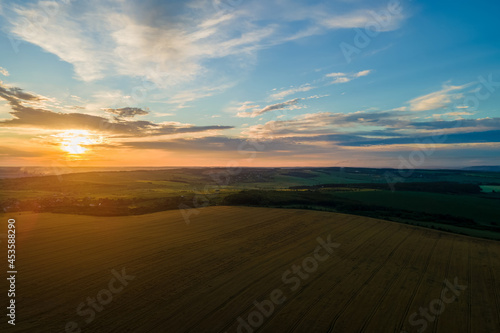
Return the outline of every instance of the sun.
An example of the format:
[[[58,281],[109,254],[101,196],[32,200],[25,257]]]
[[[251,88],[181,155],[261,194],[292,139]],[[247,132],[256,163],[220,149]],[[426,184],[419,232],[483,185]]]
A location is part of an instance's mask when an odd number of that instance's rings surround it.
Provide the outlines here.
[[[89,146],[94,145],[100,143],[101,138],[95,135],[86,130],[68,130],[53,136],[58,138],[60,149],[71,155],[80,155],[85,154],[89,150]]]

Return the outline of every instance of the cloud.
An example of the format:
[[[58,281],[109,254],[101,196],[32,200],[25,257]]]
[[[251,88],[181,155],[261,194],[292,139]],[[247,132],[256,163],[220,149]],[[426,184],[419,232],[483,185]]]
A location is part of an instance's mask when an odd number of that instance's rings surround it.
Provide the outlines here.
[[[47,1],[13,5],[8,15],[4,15],[10,24],[10,30],[16,37],[40,47],[73,66],[77,78],[84,81],[92,81],[115,75],[138,76],[143,77],[160,87],[166,87],[192,81],[200,75],[205,75],[209,70],[204,64],[207,60],[232,57],[236,60],[248,60],[239,62],[243,66],[260,49],[267,45],[272,45],[271,39],[275,32],[271,25],[260,27],[243,21],[234,14],[221,16],[213,11],[182,11],[178,2],[163,2],[150,6],[130,1],[107,1],[87,3],[60,2],[55,5],[55,9],[49,6]],[[26,22],[39,13],[43,13],[44,21],[31,29],[26,29]]]
[[[2,16],[9,22],[8,31],[20,39],[38,46],[73,66],[77,78],[84,81],[92,81],[111,76],[122,75],[145,78],[161,88],[191,82],[200,77],[217,77],[207,64],[213,60],[224,59],[243,69],[253,62],[260,50],[301,38],[325,33],[330,30],[361,27],[375,19],[377,13],[372,10],[345,12],[339,15],[337,6],[325,4],[324,8],[299,2],[270,1],[263,3],[247,1],[232,5],[231,12],[214,11],[213,1],[169,2],[135,2],[130,0],[87,2],[65,1],[59,2],[41,1],[8,5]],[[390,18],[380,30],[385,31],[396,29],[403,18],[400,14]],[[32,17],[38,17],[40,12],[43,16],[43,21],[27,28],[26,22],[31,22]],[[288,95],[284,93],[276,98],[284,98]],[[275,12],[283,14],[276,18]]]
[[[1,67],[0,68],[0,74],[4,76],[8,76],[10,75],[9,73],[5,68]]]
[[[59,2],[56,7],[52,8],[50,2],[41,1],[27,6],[18,5],[14,6],[12,11],[7,16],[11,24],[11,31],[14,35],[23,40],[39,46],[46,51],[56,55],[62,60],[73,65],[76,73],[78,77],[86,81],[98,79],[103,77],[106,67],[109,63],[111,54],[106,52],[100,52],[97,44],[90,36],[85,34],[84,31],[91,31],[94,33],[100,33],[94,29],[90,30],[85,27],[77,20],[70,20],[70,3]],[[43,14],[44,22],[39,24],[32,24],[32,17],[38,17]],[[110,43],[107,39],[104,44]],[[85,17],[84,14],[78,17]]]
[[[257,112],[257,116],[266,112],[278,110],[288,108],[289,106],[296,105],[301,100],[300,98],[296,98],[296,99],[291,100],[281,103],[279,103],[267,106]]]
[[[352,78],[344,77],[338,77],[330,83],[333,83],[331,84],[346,83],[352,80]]]
[[[130,118],[132,118],[138,115],[146,115],[150,112],[144,110],[140,108],[125,107],[125,108],[114,109],[108,108],[109,109],[104,109],[105,111],[116,115],[119,117]]]
[[[310,96],[304,99],[318,99],[330,96],[329,94],[326,94],[322,95],[316,95]]]
[[[330,83],[333,84],[344,83],[349,82],[354,79],[357,78],[369,75],[372,71],[370,70],[364,70],[359,72],[350,74],[346,73],[342,73],[340,72],[327,74],[326,77],[330,78],[334,78],[334,80]]]
[[[382,149],[388,151],[394,146],[404,145],[411,147],[418,145],[433,144],[433,149],[439,149],[434,144],[439,144],[442,150],[444,146],[454,146],[466,144],[480,144],[486,147],[500,143],[500,118],[466,119],[447,121],[419,121],[414,119],[418,112],[387,111],[377,112],[368,112],[362,111],[347,114],[324,112],[297,116],[289,120],[280,120],[270,121],[262,125],[250,126],[243,134],[259,140],[291,140],[297,144],[307,144],[312,147],[324,146],[329,143],[338,148],[347,147],[365,147],[369,149]]]
[[[40,101],[46,98],[29,93],[24,92],[22,89],[15,87],[8,87],[2,84],[0,80],[0,97],[14,104],[18,104],[22,101]]]
[[[171,8],[180,5],[173,3],[156,4],[154,8],[147,8],[131,1],[106,1],[77,4],[76,2],[59,2],[52,8],[47,1],[40,1],[30,4],[13,6],[6,17],[10,23],[10,31],[19,38],[36,45],[73,65],[76,77],[84,81],[93,81],[112,75],[142,76],[158,85],[164,86],[192,80],[205,69],[202,63],[206,60],[244,54],[250,52],[273,33],[273,29],[268,27],[258,28],[241,25],[233,30],[227,29],[227,25],[236,20],[233,16],[226,16],[224,20],[213,14],[201,17],[197,14],[191,16],[178,14],[180,8]],[[26,22],[39,13],[43,13],[44,21],[31,29],[26,29]],[[155,15],[159,20],[151,20]]]
[[[432,121],[419,121],[409,123],[406,125],[414,128],[431,130],[450,129],[458,129],[465,128],[463,129],[476,128],[489,129],[493,128],[496,129],[500,129],[500,118],[485,118],[481,119],[466,119],[450,120],[446,121],[442,120]]]
[[[24,92],[22,89],[13,87],[9,88],[0,83],[0,98],[7,100],[12,109],[11,114],[14,118],[0,121],[0,127],[7,127],[12,128],[17,127],[56,130],[87,130],[110,134],[115,136],[128,137],[156,136],[162,135],[216,131],[235,128],[232,126],[197,126],[172,122],[158,124],[148,121],[133,121],[121,119],[123,117],[129,118],[138,114],[144,114],[144,110],[136,108],[108,109],[122,117],[117,117],[113,120],[98,116],[80,113],[64,113],[56,112],[40,107],[34,107],[29,104],[34,101],[41,101],[45,100],[43,97]]]
[[[459,116],[470,115],[474,115],[474,113],[468,112],[449,112],[442,115],[449,116]]]
[[[0,127],[19,127],[43,129],[58,130],[74,130],[76,129],[94,131],[122,137],[139,137],[201,132],[230,129],[234,126],[195,126],[187,124],[182,124],[174,122],[168,123],[158,124],[148,121],[125,121],[118,119],[112,121],[106,118],[92,115],[77,113],[60,113],[47,110],[24,107],[17,107],[15,111],[11,112],[13,119],[0,121]]]
[[[173,116],[176,114],[172,113],[167,113],[155,112],[154,111],[153,116],[158,117],[164,117]]]
[[[259,108],[259,105],[258,105],[251,101],[246,101],[242,103],[242,105],[237,109],[240,111],[244,111],[248,109]]]
[[[299,87],[293,88],[292,88],[270,95],[270,99],[273,100],[279,100],[283,99],[287,96],[293,94],[301,92],[306,92],[316,88],[307,84]]]
[[[246,112],[244,111],[237,114],[238,117],[256,117],[263,114],[264,113],[278,110],[287,109],[294,109],[299,107],[295,106],[300,102],[301,98],[297,98],[288,101],[271,105],[269,105],[261,109],[254,109],[253,112]],[[243,105],[242,108],[247,108],[252,107],[247,105]]]
[[[212,86],[206,86],[195,89],[190,90],[186,90],[176,93],[172,96],[165,102],[168,104],[177,104],[177,108],[181,109],[187,107],[187,103],[200,99],[210,97],[217,93],[219,93],[234,86],[235,84],[234,82],[225,84]]]
[[[341,113],[322,112],[316,113],[299,115],[289,120],[282,120],[270,121],[264,124],[255,125],[248,128],[244,133],[252,137],[275,137],[298,136],[311,136],[321,134],[338,134],[354,128],[360,129],[363,126],[367,126],[373,131],[374,127],[385,128],[397,128],[408,123],[410,115],[406,115],[406,120],[397,111],[386,111],[384,112],[358,112],[345,114]]]
[[[232,138],[220,136],[215,137],[211,136],[210,137],[186,139],[182,138],[165,141],[138,141],[122,143],[119,147],[124,147],[138,149],[153,149],[184,152],[189,151],[236,151],[241,144],[247,141],[246,139]]]
[[[371,73],[371,70],[364,70],[359,72],[354,74],[354,77],[357,77],[355,78],[365,76]]]
[[[422,136],[414,137],[416,136],[386,139],[372,140],[363,140],[347,142],[347,141],[342,142],[341,145],[346,146],[363,146],[386,145],[397,145],[408,144],[412,145],[418,143],[450,144],[477,143],[496,143],[500,142],[500,130],[495,130],[491,131],[472,132],[462,133],[452,133],[442,137],[440,136]]]
[[[311,151],[315,148],[310,146],[309,147],[297,145],[296,141],[285,138],[264,140],[257,142],[251,139],[220,136],[208,136],[200,138],[177,138],[169,140],[155,141],[137,141],[120,143],[116,148],[129,148],[143,150],[147,150],[151,149],[158,150],[175,151],[180,153],[191,152],[223,152],[240,153],[241,156],[247,156],[241,153],[241,149],[248,149],[251,153],[258,144],[259,152],[285,152],[297,154],[303,151]]]
[[[441,90],[425,95],[415,98],[409,101],[409,109],[412,111],[426,111],[438,109],[445,107],[454,101],[462,97],[462,94],[458,93],[451,93],[453,92],[462,90],[470,85],[463,85],[461,86],[444,86]]]
[[[370,29],[380,32],[391,31],[398,29],[405,17],[402,13],[390,13],[386,11],[383,14],[381,11],[367,10],[364,9],[341,15],[327,17],[321,18],[321,23],[325,26],[331,29],[360,28],[370,27]]]

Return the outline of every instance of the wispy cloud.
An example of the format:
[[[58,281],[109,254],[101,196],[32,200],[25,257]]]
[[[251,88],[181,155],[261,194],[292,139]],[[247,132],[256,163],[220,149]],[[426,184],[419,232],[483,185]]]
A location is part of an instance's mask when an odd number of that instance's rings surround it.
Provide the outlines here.
[[[240,3],[231,13],[214,12],[211,1],[188,3],[192,10],[179,12],[176,3],[160,2],[153,7],[141,7],[131,0],[109,1],[86,3],[58,2],[57,10],[51,11],[42,24],[36,24],[28,30],[25,25],[48,5],[47,1],[12,5],[2,14],[10,24],[10,32],[18,38],[38,46],[73,65],[77,78],[86,81],[98,80],[109,76],[124,75],[134,77],[143,77],[163,87],[190,82],[202,75],[207,75],[211,73],[206,63],[214,59],[233,59],[241,66],[247,66],[260,50],[301,38],[324,33],[329,30],[360,27],[374,19],[374,10],[358,10],[337,15],[334,6],[320,8],[295,2],[270,1],[265,3],[251,2]],[[397,17],[383,31],[396,29],[403,17]],[[276,99],[284,98],[294,92],[282,92]],[[304,28],[297,31],[296,22],[303,22]],[[281,12],[280,18],[270,13]],[[313,88],[300,87],[302,92]],[[267,23],[266,18],[272,19],[273,23]],[[162,17],[154,20],[150,17]]]
[[[226,27],[237,19],[232,16],[226,16],[222,19],[213,13],[204,17],[198,15],[179,17],[169,13],[169,5],[165,4],[156,6],[154,11],[161,11],[165,18],[152,23],[147,17],[160,15],[155,12],[138,14],[137,4],[130,1],[107,1],[77,4],[73,2],[58,3],[57,10],[41,24],[34,25],[32,29],[26,29],[26,23],[39,12],[43,12],[46,2],[41,1],[30,4],[14,6],[7,17],[11,25],[11,32],[19,38],[36,45],[74,66],[75,73],[78,78],[85,81],[93,81],[112,75],[142,76],[161,86],[176,84],[193,80],[199,74],[206,70],[202,63],[208,59],[222,58],[234,55],[242,55],[258,48],[261,43],[273,33],[273,29],[269,27],[255,27],[251,29],[244,24],[232,30]]]
[[[252,112],[244,111],[239,112],[237,115],[239,117],[256,117],[263,114],[267,112],[286,109],[295,109],[300,108],[296,105],[300,102],[301,98],[295,98],[297,99],[290,100],[285,102],[269,105],[261,109],[254,108]],[[254,106],[244,105],[243,108],[250,108]]]
[[[330,96],[329,94],[325,94],[323,95],[314,95],[304,98],[307,99],[318,99]]]
[[[333,78],[333,81],[330,83],[333,84],[344,83],[352,81],[354,79],[365,76],[369,75],[372,71],[370,70],[362,70],[362,71],[355,73],[344,73],[338,72],[334,73],[330,73],[325,76],[328,78]]]
[[[234,83],[230,83],[212,86],[206,86],[195,89],[188,90],[184,90],[176,93],[174,95],[167,99],[166,104],[176,104],[177,109],[180,109],[188,107],[188,103],[204,98],[210,97],[227,89],[234,86],[236,84]]]
[[[454,101],[462,97],[463,95],[457,91],[462,90],[469,86],[467,83],[466,85],[456,86],[444,86],[441,90],[425,95],[415,98],[409,101],[409,109],[412,111],[425,111],[438,109],[446,107]]]
[[[321,18],[321,23],[325,26],[332,29],[351,28],[365,28],[367,25],[377,23],[378,31],[390,31],[398,29],[405,18],[404,13],[397,13],[383,18],[384,24],[380,24],[381,20],[380,13],[374,10],[365,9],[341,15]]]
[[[299,87],[295,87],[275,93],[271,94],[270,97],[271,100],[279,100],[283,99],[288,96],[296,93],[305,92],[306,92],[316,88],[308,84],[306,84]]]
[[[474,115],[474,113],[468,112],[449,112],[442,115],[449,116],[459,116]]]
[[[174,113],[162,112],[155,112],[154,111],[153,116],[158,117],[168,117],[176,115]]]
[[[8,76],[10,75],[9,73],[5,68],[1,67],[0,68],[0,74],[4,76]]]

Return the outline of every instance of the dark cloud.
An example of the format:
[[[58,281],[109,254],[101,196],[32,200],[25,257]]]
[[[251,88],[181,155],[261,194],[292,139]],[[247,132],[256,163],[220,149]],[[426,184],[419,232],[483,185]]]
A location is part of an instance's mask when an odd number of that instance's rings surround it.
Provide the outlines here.
[[[486,118],[482,119],[464,119],[449,121],[442,121],[420,122],[413,122],[409,124],[409,126],[421,129],[440,129],[461,128],[480,127],[500,129],[500,118]]]
[[[500,142],[500,131],[488,131],[484,132],[465,133],[434,136],[401,136],[396,133],[390,133],[384,137],[381,132],[379,139],[368,138],[358,133],[350,134],[336,134],[279,138],[268,138],[250,139],[221,136],[214,136],[198,138],[182,138],[159,141],[145,141],[125,142],[107,146],[107,148],[123,149],[156,150],[183,153],[203,153],[230,153],[233,158],[247,158],[251,156],[257,158],[264,158],[282,156],[289,158],[314,154],[328,154],[345,151],[345,147],[368,147],[377,145],[384,146],[399,144],[432,144],[436,143],[443,144],[492,142]],[[383,156],[384,152],[378,152],[379,156]],[[441,152],[447,148],[440,148]],[[330,142],[326,146],[324,142]],[[389,138],[391,134],[395,135]]]
[[[111,108],[105,109],[105,111],[116,115],[120,117],[131,118],[135,116],[146,115],[149,113],[149,112],[140,108],[124,107],[126,108],[113,109]]]
[[[401,137],[405,136],[405,135],[399,132],[391,130],[374,130],[372,131],[359,131],[355,133],[358,136],[381,137]]]
[[[213,136],[209,137],[184,139],[184,138],[165,141],[132,142],[122,143],[118,148],[124,147],[136,149],[153,149],[184,152],[189,151],[203,151],[234,152],[239,157],[244,158],[253,153],[287,151],[292,152],[301,150],[301,148],[295,140],[286,138],[273,140],[264,138],[258,140],[220,136]],[[308,149],[313,151],[314,147],[308,147]]]
[[[332,113],[320,113],[303,115],[290,120],[271,121],[262,125],[257,125],[249,128],[248,133],[253,136],[282,137],[289,137],[299,142],[307,142],[311,144],[315,142],[331,142],[339,146],[364,146],[426,143],[439,143],[448,144],[469,143],[500,142],[500,118],[469,119],[422,121],[413,121],[414,112],[386,111],[382,112],[357,112],[348,114]],[[372,128],[377,127],[382,129],[370,130],[366,128]],[[443,141],[436,142],[436,138]]]
[[[210,126],[195,126],[176,123],[158,124],[148,121],[132,121],[124,120],[119,117],[112,120],[99,116],[77,113],[61,113],[39,108],[23,105],[22,101],[34,101],[43,100],[42,98],[31,94],[25,93],[20,88],[5,88],[0,83],[0,96],[8,101],[13,111],[9,113],[14,117],[11,119],[0,121],[0,127],[19,127],[62,130],[78,129],[104,132],[120,136],[148,136],[172,134],[201,132],[205,131],[230,129],[234,126],[222,126],[218,125]],[[125,114],[137,113],[140,109],[128,110],[134,108],[123,108]]]
[[[372,140],[367,140],[367,139],[356,141],[356,140],[340,142],[340,146],[365,146],[384,145],[407,144],[448,144],[471,143],[496,143],[500,142],[500,130],[494,130],[492,131],[473,132],[465,133],[459,133],[422,136],[412,136],[396,138]]]
[[[196,126],[179,124],[175,123],[171,124],[156,124],[149,121],[126,121],[118,119],[111,121],[103,117],[78,113],[59,113],[47,110],[21,106],[17,106],[15,111],[11,112],[14,118],[9,120],[0,121],[0,127],[28,127],[46,129],[64,130],[69,129],[80,129],[103,132],[124,136],[142,136],[200,132],[212,130],[221,130],[234,128],[231,126]]]
[[[342,134],[347,129],[359,129],[354,133],[349,133],[360,136],[366,136],[372,139],[378,136],[385,138],[392,136],[397,137],[427,135],[424,133],[430,130],[436,131],[453,129],[457,132],[472,132],[475,127],[476,132],[500,129],[500,118],[469,119],[447,120],[419,121],[412,120],[416,112],[388,111],[381,112],[357,112],[346,114],[326,112],[302,115],[289,120],[279,120],[271,121],[261,125],[256,125],[249,128],[248,133],[254,136],[305,136]],[[375,128],[370,130],[366,127]]]
[[[24,92],[22,89],[15,87],[7,87],[3,85],[1,81],[0,82],[0,97],[5,99],[6,100],[10,103],[17,104],[21,101],[40,101],[45,99],[43,97]]]
[[[395,129],[403,128],[409,124],[411,113],[403,113],[399,111],[388,111],[384,112],[358,112],[346,114],[325,112],[319,113],[302,115],[290,120],[281,120],[271,121],[263,125],[258,125],[251,128],[250,133],[265,135],[291,135],[298,134],[302,135],[311,134],[334,134],[343,128],[358,126],[374,126]]]

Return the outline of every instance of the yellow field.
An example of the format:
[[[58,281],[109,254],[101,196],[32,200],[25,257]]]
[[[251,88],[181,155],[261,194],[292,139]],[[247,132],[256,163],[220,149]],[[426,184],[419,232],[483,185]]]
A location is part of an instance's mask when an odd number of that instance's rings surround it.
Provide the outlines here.
[[[456,235],[363,217],[315,211],[234,207],[210,207],[201,209],[187,225],[179,211],[169,211],[150,215],[108,218],[68,215],[20,213],[2,217],[3,233],[8,218],[16,218],[17,236],[16,326],[7,325],[5,313],[0,328],[2,332],[154,332],[174,333],[179,332],[273,332],[417,332],[420,328],[427,332],[464,332],[485,333],[500,332],[500,243]],[[327,240],[329,234],[338,246],[327,251],[316,238]],[[120,285],[117,274],[123,274],[122,268],[130,278]],[[453,285],[455,278],[462,287],[451,291],[445,280]],[[2,257],[6,257],[6,238],[1,238]],[[441,304],[424,315],[413,313]],[[291,273],[293,265],[303,266],[301,273]],[[4,295],[8,287],[3,277],[0,294]],[[89,298],[98,298],[94,308],[87,304]],[[260,311],[254,301],[265,306]],[[438,299],[453,299],[449,304]],[[281,304],[272,303],[279,298]]]

